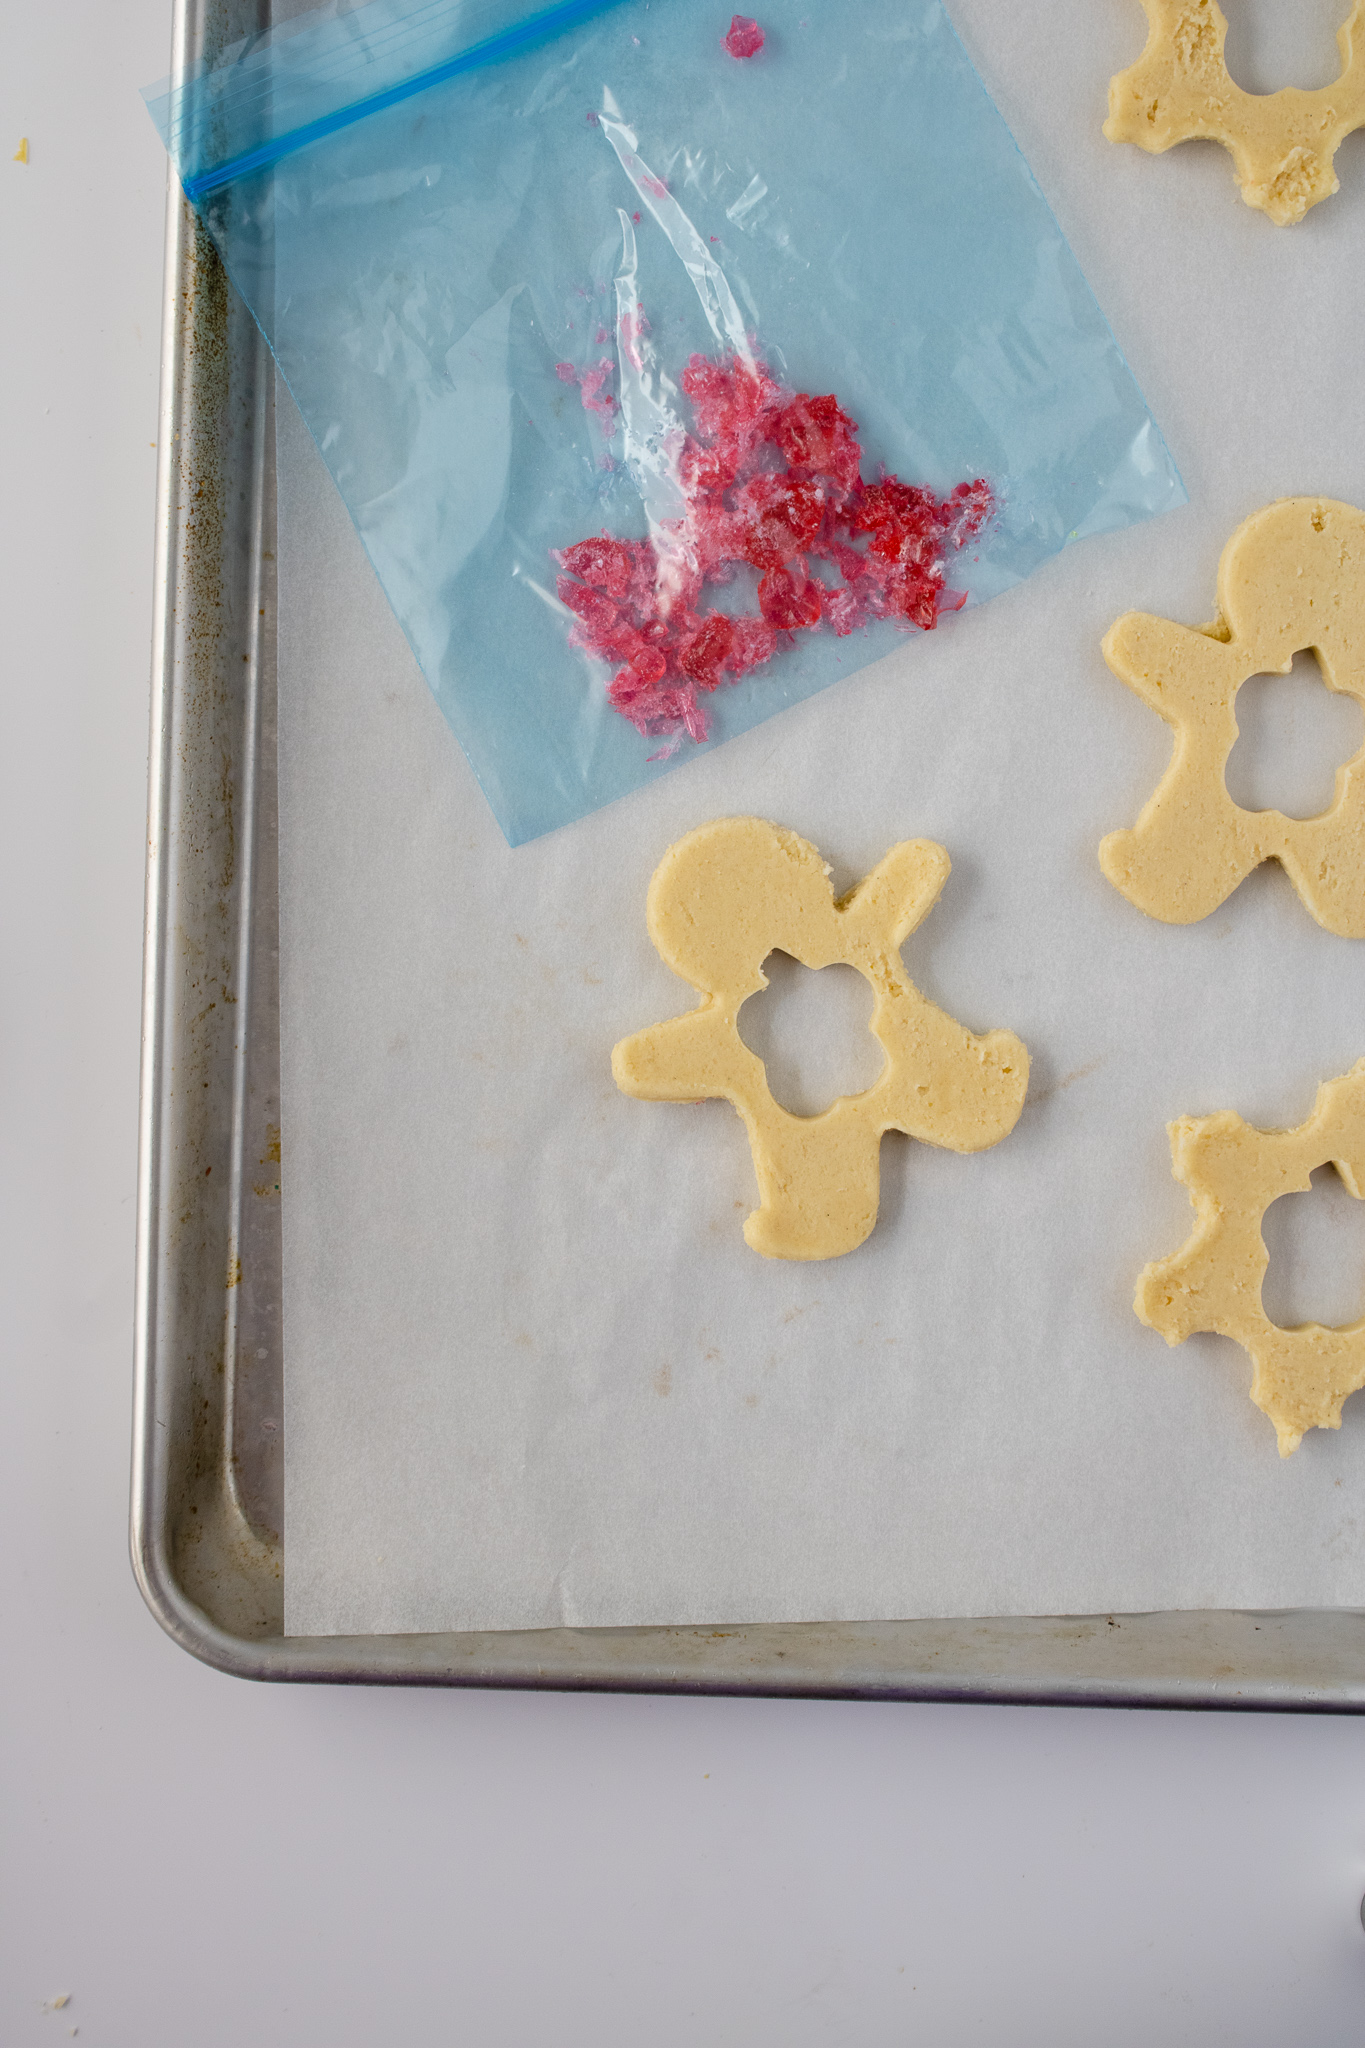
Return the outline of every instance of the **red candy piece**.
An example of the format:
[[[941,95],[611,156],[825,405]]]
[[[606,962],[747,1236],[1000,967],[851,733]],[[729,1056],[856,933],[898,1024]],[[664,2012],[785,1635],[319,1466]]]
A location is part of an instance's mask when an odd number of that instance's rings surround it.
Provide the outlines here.
[[[735,509],[745,535],[744,556],[754,567],[773,571],[810,546],[819,536],[824,517],[824,496],[817,484],[796,480],[789,474],[760,476],[737,493]]]
[[[693,356],[680,381],[694,409],[695,432],[684,440],[677,465],[687,512],[661,543],[590,537],[557,554],[559,599],[575,614],[570,644],[619,667],[607,691],[608,701],[643,734],[707,737],[707,717],[698,700],[771,660],[783,636],[826,626],[842,637],[878,618],[931,630],[942,612],[961,608],[966,595],[945,590],[945,554],[979,535],[995,505],[984,478],[958,484],[947,499],[891,475],[864,486],[856,424],[833,397],[784,391],[762,362],[715,361]],[[699,610],[708,586],[730,582],[743,564],[759,572],[759,616]],[[570,372],[594,410],[615,405],[590,378]],[[810,576],[811,557],[830,565],[842,581],[830,585]],[[645,329],[641,310],[625,340]]]
[[[734,646],[735,628],[726,614],[713,612],[695,636],[682,651],[680,664],[685,674],[692,678],[699,689],[709,691],[718,687]]]
[[[584,623],[599,644],[617,623],[619,615],[617,606],[599,593],[565,576],[558,579],[557,590],[560,600],[572,609]]]
[[[759,586],[759,603],[764,619],[777,630],[798,630],[817,626],[822,612],[822,593],[820,584],[809,577],[803,560],[798,556],[792,565],[771,569],[762,579]]]
[[[832,476],[845,490],[855,488],[860,479],[861,451],[856,438],[856,424],[844,413],[833,396],[811,397],[800,395],[781,411],[777,428],[777,442],[790,465]]]
[[[764,47],[765,33],[755,20],[736,14],[732,19],[730,30],[722,39],[723,45],[735,59],[746,59],[756,55]]]
[[[570,575],[595,588],[603,590],[618,598],[624,596],[630,582],[633,568],[632,553],[626,545],[605,536],[586,540],[567,550],[559,558],[561,565]]]

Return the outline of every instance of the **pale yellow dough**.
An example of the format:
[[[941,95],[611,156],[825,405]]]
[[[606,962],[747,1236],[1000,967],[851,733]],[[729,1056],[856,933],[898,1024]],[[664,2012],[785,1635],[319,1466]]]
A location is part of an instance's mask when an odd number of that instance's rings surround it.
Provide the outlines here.
[[[1148,40],[1140,60],[1110,81],[1105,137],[1114,142],[1131,142],[1153,154],[1190,139],[1212,139],[1229,149],[1243,199],[1282,226],[1300,222],[1309,208],[1340,189],[1332,164],[1341,140],[1365,123],[1365,0],[1358,0],[1337,35],[1343,67],[1335,84],[1313,91],[1289,87],[1270,95],[1253,95],[1238,87],[1227,72],[1224,50],[1228,22],[1215,0],[1142,0],[1149,23]]]
[[[746,1122],[761,1203],[744,1224],[747,1242],[764,1256],[793,1260],[825,1260],[856,1249],[870,1235],[878,1215],[880,1138],[890,1128],[964,1154],[991,1147],[1011,1131],[1026,1099],[1029,1061],[1025,1046],[1007,1030],[976,1038],[929,1002],[906,977],[899,948],[933,908],[951,869],[947,852],[927,840],[898,844],[860,885],[837,902],[819,851],[793,833],[755,818],[734,818],[703,825],[670,847],[652,879],[647,902],[648,932],[665,963],[704,995],[699,1009],[626,1038],[613,1050],[613,1077],[626,1094],[652,1101],[728,1100]],[[737,1016],[743,1001],[768,985],[762,962],[776,949],[815,969],[842,962],[860,970],[876,992],[871,1026],[887,1061],[877,1084],[809,1119],[790,1114],[772,1098],[762,1061],[740,1039]]]
[[[1335,1330],[1315,1324],[1285,1330],[1270,1322],[1261,1304],[1261,1287],[1269,1260],[1260,1229],[1266,1208],[1284,1194],[1308,1191],[1313,1170],[1332,1162],[1352,1196],[1365,1194],[1365,1064],[1363,1059],[1347,1075],[1321,1085],[1311,1118],[1294,1131],[1264,1131],[1249,1126],[1233,1111],[1169,1124],[1174,1177],[1189,1189],[1197,1220],[1194,1234],[1178,1253],[1143,1269],[1133,1303],[1140,1319],[1176,1345],[1195,1332],[1217,1332],[1232,1338],[1249,1353],[1255,1369],[1250,1397],[1275,1425],[1282,1458],[1292,1454],[1310,1427],[1340,1428],[1342,1401],[1365,1384],[1365,1320]]]
[[[1298,650],[1312,649],[1328,686],[1365,704],[1365,514],[1345,503],[1295,497],[1257,512],[1238,529],[1223,551],[1218,578],[1219,621],[1193,629],[1148,614],[1126,613],[1102,642],[1110,670],[1175,729],[1172,763],[1132,830],[1112,832],[1099,845],[1100,865],[1112,884],[1149,916],[1174,924],[1196,923],[1217,908],[1257,864],[1279,860],[1308,910],[1324,929],[1344,937],[1365,937],[1365,747],[1338,771],[1333,804],[1319,817],[1295,821],[1277,811],[1247,812],[1233,802],[1223,772],[1238,735],[1234,701],[1243,682],[1259,672],[1287,673]]]

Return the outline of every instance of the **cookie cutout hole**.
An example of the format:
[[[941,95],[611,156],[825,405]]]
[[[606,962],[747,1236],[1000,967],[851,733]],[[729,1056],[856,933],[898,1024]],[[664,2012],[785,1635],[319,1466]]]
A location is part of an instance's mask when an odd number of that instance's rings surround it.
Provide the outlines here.
[[[1365,1313],[1365,1201],[1352,1197],[1332,1165],[1314,1171],[1310,1192],[1285,1195],[1272,1204],[1263,1218],[1262,1236],[1271,1260],[1262,1287],[1262,1306],[1270,1320],[1284,1330],[1315,1322],[1336,1330],[1359,1320]]]
[[[1327,689],[1313,654],[1301,651],[1288,675],[1254,675],[1238,692],[1235,709],[1239,735],[1224,772],[1227,789],[1234,802],[1249,811],[1277,810],[1293,820],[1317,818],[1332,806],[1337,768],[1355,755],[1365,737],[1365,718],[1356,699]]]
[[[1341,74],[1341,58],[1336,35],[1352,10],[1347,0],[1250,0],[1223,0],[1228,27],[1224,53],[1230,77],[1246,92],[1266,96],[1288,86],[1312,91],[1335,83]]]
[[[791,1114],[807,1117],[821,1114],[838,1096],[859,1094],[875,1084],[885,1064],[884,1050],[869,1028],[874,1004],[873,989],[858,969],[840,964],[813,971],[783,953],[773,952],[763,964],[770,985],[745,1001],[737,1022],[742,1042],[764,1062],[770,1093]]]

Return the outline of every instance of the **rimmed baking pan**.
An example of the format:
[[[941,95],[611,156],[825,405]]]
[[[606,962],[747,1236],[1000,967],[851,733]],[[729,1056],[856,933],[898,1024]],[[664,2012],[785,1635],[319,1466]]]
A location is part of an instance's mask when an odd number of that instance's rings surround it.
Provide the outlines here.
[[[758,1626],[309,1638],[283,1634],[281,1208],[275,708],[274,371],[265,345],[173,178],[168,205],[153,671],[140,1164],[132,1548],[137,1579],[156,1618],[191,1653],[235,1675],[282,1680],[1331,1711],[1365,1709],[1365,1616],[1352,1611],[1222,1612]],[[176,0],[174,64],[269,25],[269,7],[228,0]]]

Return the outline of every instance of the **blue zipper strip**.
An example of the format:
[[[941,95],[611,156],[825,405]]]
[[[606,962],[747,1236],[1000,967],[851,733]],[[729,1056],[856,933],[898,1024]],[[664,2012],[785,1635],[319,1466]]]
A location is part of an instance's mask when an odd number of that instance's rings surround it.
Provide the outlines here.
[[[183,189],[192,204],[238,179],[262,169],[377,112],[381,112],[433,86],[518,53],[596,13],[618,4],[618,0],[561,0],[558,4],[474,45],[445,62],[242,153],[212,168],[182,177]]]

